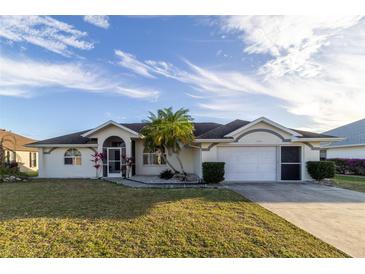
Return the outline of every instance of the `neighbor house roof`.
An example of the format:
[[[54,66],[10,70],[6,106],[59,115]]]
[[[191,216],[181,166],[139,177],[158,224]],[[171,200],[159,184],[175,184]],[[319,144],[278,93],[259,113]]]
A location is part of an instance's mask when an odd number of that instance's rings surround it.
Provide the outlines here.
[[[365,119],[362,119],[346,125],[344,125],[339,127],[325,132],[323,133],[326,134],[335,135],[341,137],[346,138],[342,141],[331,144],[325,147],[351,146],[354,145],[365,145]]]
[[[36,148],[26,147],[24,145],[29,144],[35,142],[36,140],[20,135],[4,129],[0,129],[0,140],[3,140],[3,147],[9,150],[22,151],[27,151],[36,152],[37,150]]]

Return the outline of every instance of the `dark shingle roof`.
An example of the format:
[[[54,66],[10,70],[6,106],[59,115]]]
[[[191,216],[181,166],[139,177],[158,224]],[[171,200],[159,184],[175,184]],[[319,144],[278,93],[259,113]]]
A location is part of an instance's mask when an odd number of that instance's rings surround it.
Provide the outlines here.
[[[194,123],[195,130],[194,134],[197,139],[223,139],[225,135],[246,125],[250,123],[249,121],[246,121],[238,119],[224,125],[216,123],[203,122],[201,123]],[[43,144],[94,144],[97,142],[92,139],[80,136],[90,130],[82,131],[57,137],[40,141],[32,144]],[[311,132],[298,130],[294,130],[303,135],[302,137],[313,138],[319,138],[332,137],[334,136],[320,134]],[[140,131],[146,123],[122,123],[121,125],[130,129],[136,132]]]
[[[31,144],[34,144],[80,144],[97,143],[89,138],[82,137],[81,135],[85,133],[90,130],[85,130],[83,131],[82,131],[70,134],[60,136],[48,139],[47,139],[37,142]]]
[[[197,136],[197,138],[202,139],[217,139],[224,138],[225,135],[233,131],[250,123],[249,121],[245,121],[237,119],[227,124],[223,125]]]
[[[38,142],[32,143],[37,145],[46,144],[96,144],[95,140],[90,140],[92,139],[85,137],[80,136],[91,129],[60,136],[48,139],[43,140]],[[222,124],[214,123],[193,123],[195,128],[194,134],[196,136],[220,126]],[[138,133],[147,123],[122,123],[121,125],[130,129]]]

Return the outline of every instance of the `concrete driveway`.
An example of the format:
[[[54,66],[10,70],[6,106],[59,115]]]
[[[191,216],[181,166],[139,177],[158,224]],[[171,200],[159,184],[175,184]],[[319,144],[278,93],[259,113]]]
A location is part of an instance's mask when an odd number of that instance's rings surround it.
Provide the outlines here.
[[[257,203],[306,231],[343,251],[353,257],[365,257],[365,193],[353,191],[332,187],[324,186],[312,183],[286,183],[275,182],[271,183],[225,183],[226,187],[241,194],[248,199]]]

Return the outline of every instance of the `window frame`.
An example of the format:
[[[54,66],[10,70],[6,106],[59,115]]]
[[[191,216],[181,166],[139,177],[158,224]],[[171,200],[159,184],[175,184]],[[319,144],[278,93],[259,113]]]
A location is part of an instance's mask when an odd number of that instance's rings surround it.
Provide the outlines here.
[[[81,166],[82,164],[81,158],[82,156],[81,152],[78,149],[74,148],[70,148],[69,150],[68,148],[64,154],[64,165],[69,166]],[[66,159],[71,159],[71,163],[66,163]],[[71,155],[66,155],[70,151],[74,153]],[[74,154],[76,153],[77,155]]]
[[[32,168],[36,168],[37,166],[37,156],[36,152],[29,152],[29,166]]]
[[[161,158],[161,164],[155,163],[155,156],[157,160],[157,151],[160,149],[157,149],[153,152],[146,152],[147,149],[145,147],[142,154],[142,162],[144,166],[163,166],[167,164],[164,162],[164,158],[160,156]],[[162,149],[161,155],[165,155],[166,158],[166,152],[165,154],[164,149]],[[145,163],[145,156],[147,156],[147,163]]]

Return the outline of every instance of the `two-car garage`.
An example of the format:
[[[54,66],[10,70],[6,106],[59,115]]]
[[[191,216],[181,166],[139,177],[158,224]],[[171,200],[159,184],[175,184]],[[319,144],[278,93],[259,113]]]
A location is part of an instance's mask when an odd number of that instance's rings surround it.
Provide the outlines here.
[[[222,146],[217,148],[218,157],[218,161],[225,162],[225,181],[265,181],[288,180],[301,180],[301,147],[297,146],[283,146],[279,147],[275,146]]]

